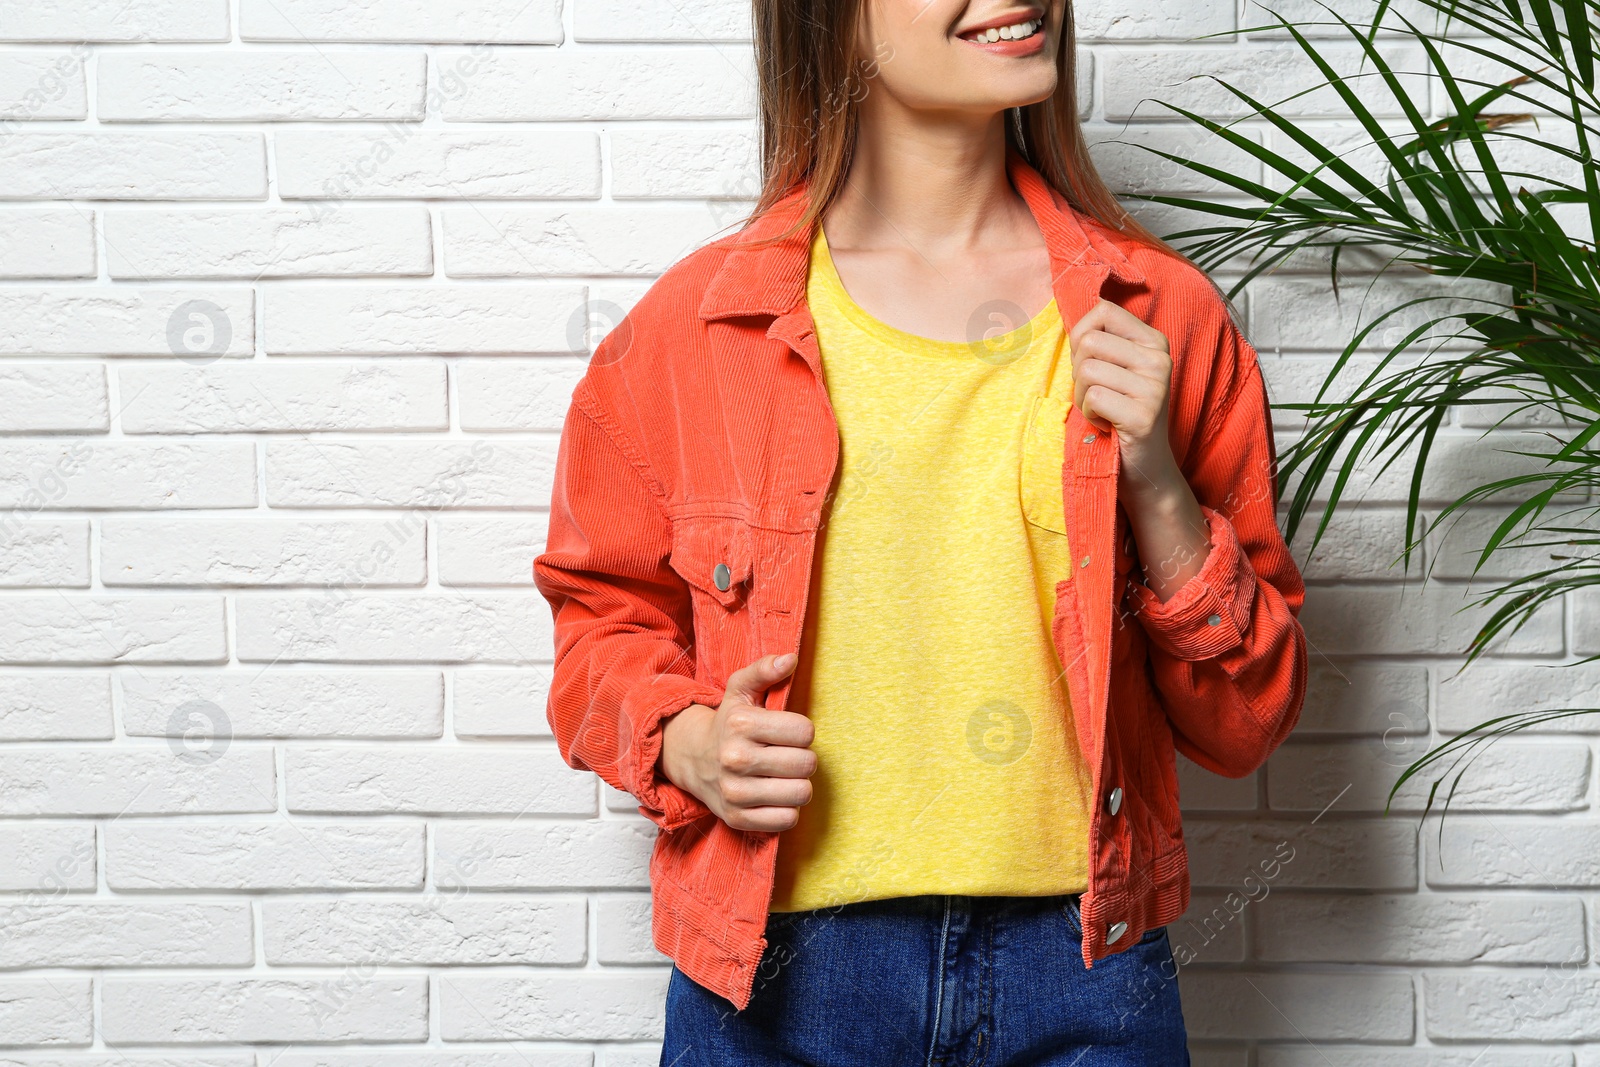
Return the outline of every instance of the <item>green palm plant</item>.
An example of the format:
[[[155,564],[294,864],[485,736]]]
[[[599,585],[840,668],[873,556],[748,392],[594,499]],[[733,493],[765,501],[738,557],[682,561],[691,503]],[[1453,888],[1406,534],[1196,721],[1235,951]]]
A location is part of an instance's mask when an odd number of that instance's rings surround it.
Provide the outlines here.
[[[1593,150],[1600,128],[1595,72],[1600,0],[1415,0],[1430,27],[1395,13],[1384,0],[1361,26],[1331,12],[1329,21],[1257,27],[1286,33],[1321,74],[1318,91],[1335,91],[1382,161],[1374,177],[1284,114],[1286,102],[1270,105],[1225,82],[1220,83],[1251,110],[1245,119],[1269,126],[1304,154],[1292,159],[1237,129],[1168,103],[1163,105],[1257,160],[1283,182],[1275,189],[1227,168],[1140,146],[1227,189],[1228,200],[1143,194],[1137,198],[1213,217],[1168,238],[1205,269],[1243,265],[1230,297],[1260,276],[1310,255],[1325,260],[1338,296],[1341,258],[1376,263],[1375,276],[1406,273],[1427,282],[1426,291],[1384,309],[1354,332],[1312,403],[1276,405],[1305,411],[1306,433],[1280,456],[1280,475],[1295,486],[1288,508],[1288,538],[1320,506],[1313,551],[1358,472],[1411,463],[1404,562],[1408,574],[1416,545],[1450,516],[1481,502],[1515,502],[1477,551],[1473,577],[1499,552],[1542,549],[1543,562],[1476,597],[1487,617],[1465,651],[1464,669],[1498,639],[1514,634],[1543,606],[1600,582],[1600,452],[1594,439],[1600,431],[1600,185]],[[1453,411],[1487,407],[1495,429],[1511,419],[1536,419],[1544,447],[1521,452],[1528,469],[1475,486],[1449,503],[1429,524],[1419,513],[1428,459]],[[1570,707],[1497,716],[1439,745],[1405,769],[1389,793],[1390,804],[1405,781],[1429,769],[1436,771],[1424,818],[1446,778],[1445,811],[1469,760],[1482,746],[1515,731],[1600,709]],[[1418,47],[1449,115],[1434,121],[1412,97],[1410,74],[1393,68],[1378,43],[1380,30]],[[1355,41],[1362,63],[1355,73],[1339,73],[1305,28],[1326,26],[1337,41]],[[1396,336],[1350,396],[1335,400],[1335,382],[1365,346]],[[1508,162],[1534,153],[1556,163],[1551,173],[1531,173]],[[1494,68],[1496,80],[1473,79],[1462,68]],[[1386,128],[1376,111],[1402,116]]]

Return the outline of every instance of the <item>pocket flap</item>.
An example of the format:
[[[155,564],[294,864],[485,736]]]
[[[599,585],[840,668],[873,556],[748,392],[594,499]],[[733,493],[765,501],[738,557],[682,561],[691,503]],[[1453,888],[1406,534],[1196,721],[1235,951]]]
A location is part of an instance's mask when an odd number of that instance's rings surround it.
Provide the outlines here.
[[[734,607],[746,595],[752,571],[751,535],[748,527],[741,519],[698,516],[676,520],[673,529],[673,542],[669,561],[674,570],[690,584],[728,607]]]

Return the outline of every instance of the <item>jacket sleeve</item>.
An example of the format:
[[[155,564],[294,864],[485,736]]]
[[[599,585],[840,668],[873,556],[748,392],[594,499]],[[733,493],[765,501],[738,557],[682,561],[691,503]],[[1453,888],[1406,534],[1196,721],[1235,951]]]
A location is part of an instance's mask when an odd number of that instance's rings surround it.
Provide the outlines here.
[[[664,718],[694,703],[717,706],[724,690],[695,681],[692,653],[692,605],[688,586],[669,565],[672,528],[641,467],[635,464],[578,400],[584,388],[581,382],[562,431],[555,470],[546,547],[533,561],[534,583],[550,604],[554,621],[554,672],[546,711],[562,757],[575,769],[590,770],[640,801],[640,813],[670,831],[711,813],[698,798],[668,781],[658,768]]]
[[[1192,343],[1215,346],[1206,381],[1174,381],[1174,395],[1180,387],[1205,398],[1185,435],[1191,445],[1178,460],[1208,523],[1209,552],[1200,568],[1164,603],[1142,582],[1130,581],[1131,604],[1150,641],[1154,677],[1179,750],[1201,766],[1228,777],[1244,777],[1259,767],[1295,726],[1305,697],[1308,646],[1298,615],[1304,599],[1304,582],[1276,525],[1276,460],[1267,395],[1255,352],[1226,315],[1221,313]]]

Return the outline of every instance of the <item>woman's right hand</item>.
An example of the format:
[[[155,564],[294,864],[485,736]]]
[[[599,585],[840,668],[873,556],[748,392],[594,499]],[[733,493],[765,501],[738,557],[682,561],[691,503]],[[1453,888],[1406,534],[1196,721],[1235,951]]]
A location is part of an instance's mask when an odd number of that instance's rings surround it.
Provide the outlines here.
[[[814,737],[814,723],[804,714],[762,707],[765,691],[792,671],[798,658],[792,654],[764,657],[730,674],[722,703],[716,708],[694,703],[664,720],[660,768],[669,781],[697,797],[733,829],[777,832],[792,828],[798,821],[798,807],[812,800],[810,777],[817,769],[817,756],[809,749]]]

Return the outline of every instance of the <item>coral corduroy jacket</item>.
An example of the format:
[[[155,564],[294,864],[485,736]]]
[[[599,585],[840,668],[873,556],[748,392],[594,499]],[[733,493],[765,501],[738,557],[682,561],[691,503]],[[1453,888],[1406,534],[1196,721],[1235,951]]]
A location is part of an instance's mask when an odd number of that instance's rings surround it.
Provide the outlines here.
[[[663,719],[693,703],[718,706],[730,672],[764,655],[798,651],[809,592],[813,552],[836,471],[839,445],[805,293],[811,231],[754,249],[734,245],[783,232],[803,208],[802,186],[742,230],[695,251],[669,269],[600,345],[574,392],[559,446],[546,548],[533,562],[534,579],[555,615],[555,668],[547,713],[564,760],[633,795],[660,829],[650,861],[654,944],[688,976],[742,1008],[748,1006],[761,957],[779,834],[734,830],[658,770]],[[1186,911],[1190,894],[1173,750],[1222,775],[1241,778],[1259,767],[1297,722],[1307,677],[1305,637],[1297,619],[1305,588],[1275,521],[1275,459],[1266,394],[1256,358],[1209,280],[1187,264],[1131,241],[1076,211],[1014,149],[1006,167],[1047,241],[1058,305],[1069,327],[1103,297],[1126,307],[1168,337],[1174,362],[1169,417],[1171,446],[1208,519],[1210,550],[1200,570],[1163,604],[1142,582],[1126,515],[1118,505],[1119,443],[1070,409],[1062,471],[1066,531],[1077,567],[1058,587],[1052,635],[1064,665],[1078,739],[1094,779],[1089,886],[1081,901],[1085,965],[1126,948]],[[768,692],[766,707],[786,707],[788,679]]]

